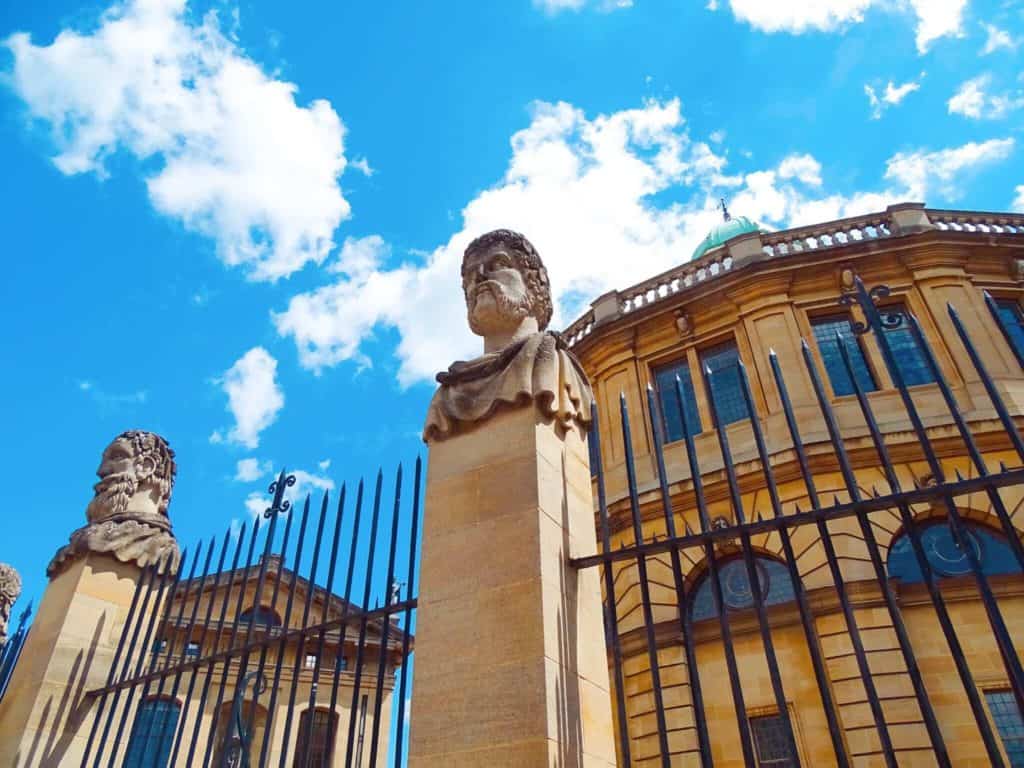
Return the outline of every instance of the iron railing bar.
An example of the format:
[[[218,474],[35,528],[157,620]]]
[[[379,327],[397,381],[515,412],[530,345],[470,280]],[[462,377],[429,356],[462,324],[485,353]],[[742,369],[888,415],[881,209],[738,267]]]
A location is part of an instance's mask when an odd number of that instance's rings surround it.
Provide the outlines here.
[[[788,528],[781,525],[778,530],[804,633],[835,756],[839,768],[848,768],[850,764],[846,751],[843,732],[837,717],[838,710],[831,691],[831,685],[822,653],[813,615],[808,602],[803,580],[800,575]],[[769,349],[769,360],[780,398],[791,439],[796,449],[802,473],[806,476],[810,475],[801,437],[786,384],[775,351]],[[766,480],[775,520],[783,518],[783,510],[763,434],[759,423],[752,420],[755,442]],[[817,499],[813,478],[809,482],[805,479],[810,497]],[[748,399],[748,407],[752,407],[749,398],[749,383],[744,389]]]
[[[671,762],[667,733],[667,724],[665,714],[654,622],[650,594],[646,557],[638,554],[636,559],[641,597],[641,606],[647,643],[647,648],[656,718],[660,757],[663,768],[670,768]],[[632,446],[630,422],[625,393],[620,393],[620,415],[625,457],[628,488],[635,543],[645,541],[640,517],[635,468]]]
[[[231,534],[230,527],[225,532],[217,567],[217,571],[207,606],[204,622],[199,641],[199,647],[201,650],[205,642],[210,618],[212,614],[216,592],[219,587]],[[189,682],[184,699],[184,703],[180,717],[181,725],[176,735],[174,744],[169,761],[169,765],[175,766],[183,736],[187,723],[188,712],[191,707],[192,697],[198,672],[198,666],[192,668]],[[184,670],[176,670],[177,674],[181,674]],[[241,536],[237,549],[240,550]]]
[[[346,744],[345,768],[352,768],[356,721],[355,714],[359,701],[358,697],[360,690],[367,629],[367,621],[365,617],[361,620],[356,652],[352,699],[350,708],[349,725]],[[368,605],[371,593],[378,531],[378,527],[383,471],[379,469],[376,481],[370,527],[369,547],[366,574],[364,582],[363,606]]]
[[[927,559],[909,507],[902,503],[899,508],[903,528],[909,539],[939,623],[958,673],[992,765],[1001,768],[1004,764],[985,709],[978,694],[978,690],[941,594],[936,584],[930,564]],[[887,481],[891,489],[899,490],[900,484],[882,434],[869,401],[862,389],[855,382],[854,386],[860,408],[882,466]]]
[[[936,759],[941,768],[951,767],[949,755],[933,709],[898,605],[891,588],[885,566],[882,562],[877,541],[868,516],[863,511],[856,516],[880,590],[904,660]],[[848,492],[854,501],[860,500],[861,494],[851,466],[842,436],[839,431],[830,402],[826,401],[820,403],[822,410],[827,412],[826,425],[834,446]],[[845,367],[859,400],[864,394],[855,376],[844,338],[837,331],[836,341]]]
[[[865,498],[858,502],[842,502],[834,505],[786,515],[782,521],[768,518],[749,522],[743,527],[752,535],[774,531],[783,526],[794,528],[824,520],[839,519],[857,514],[860,510],[871,512],[897,507],[901,503],[911,506],[939,499],[945,495],[960,496],[982,491],[989,486],[998,488],[1024,484],[1024,468],[1017,468],[984,477],[969,478],[941,486],[927,486],[883,496]],[[716,541],[733,539],[739,536],[740,527],[733,525],[698,534],[688,534],[615,550],[607,555],[601,554],[572,559],[571,564],[577,568],[593,567],[603,563],[634,559],[640,551],[648,556],[665,553],[676,547],[686,549],[702,544],[707,540]]]
[[[156,598],[143,639],[143,644],[139,656],[136,669],[137,675],[145,664],[147,653],[151,655],[150,660],[151,671],[155,666],[157,655],[151,653],[153,632],[157,624],[157,618],[163,608],[168,614],[171,607],[172,600],[168,598],[165,609],[162,603],[163,597],[167,584],[170,569],[169,565],[165,565],[161,576]],[[122,739],[135,692],[135,688],[129,688],[122,713],[113,740],[113,748],[108,763],[108,768],[113,768]],[[180,567],[173,577],[172,596],[180,579]],[[183,554],[182,561],[186,561],[187,557]]]
[[[695,647],[687,619],[688,613],[685,609],[688,604],[679,550],[674,548],[671,552],[671,565],[678,608],[681,637],[687,661],[687,671],[701,763],[705,768],[713,766],[713,759]],[[663,417],[656,401],[653,387],[648,383],[647,390],[648,409],[651,417],[656,463],[667,535],[675,537],[676,529],[664,459],[664,440],[662,432]]]
[[[850,638],[858,668],[879,737],[881,749],[888,768],[898,768],[891,737],[864,648],[860,633],[826,520],[817,520],[817,526]],[[843,451],[842,438],[837,439],[838,428],[819,373],[806,340],[801,338],[801,351],[812,385],[820,411],[825,421],[834,449],[837,453]],[[840,466],[846,485],[856,489],[856,481],[847,463],[840,460]],[[851,493],[851,503],[858,503],[859,496]]]
[[[214,636],[214,647],[219,649],[222,630],[237,572],[246,536],[247,520],[240,528],[230,571],[221,607],[220,616]],[[204,682],[197,707],[196,718],[186,759],[186,768],[191,766],[199,736],[205,706],[214,674],[214,665],[211,659],[207,666]],[[253,537],[258,527],[258,521],[253,524]],[[198,674],[198,663],[193,674]],[[211,606],[213,601],[213,595],[211,595]]]
[[[295,564],[292,572],[285,612],[282,625],[282,634],[277,640],[278,645],[275,663],[275,670],[268,707],[268,727],[264,729],[264,734],[259,755],[259,768],[264,768],[269,757],[269,749],[272,730],[269,726],[269,719],[276,710],[276,705],[287,640],[289,633],[296,589],[299,579],[304,551],[304,545],[310,502],[308,494],[303,505],[295,551]],[[281,751],[286,752],[288,745],[284,745]]]
[[[406,701],[408,670],[408,662],[411,633],[412,608],[406,608],[404,612],[401,663],[399,682],[398,710],[396,717],[396,739],[394,747],[395,760],[393,768],[402,768],[404,733],[404,720]],[[416,572],[416,561],[419,515],[421,472],[422,462],[418,455],[415,466],[408,570],[406,583],[407,593],[410,597],[414,594],[414,584]]]
[[[604,581],[605,601],[604,617],[613,657],[616,704],[618,719],[620,756],[626,766],[632,765],[627,709],[626,708],[621,643],[619,635],[614,576],[610,562],[603,562],[602,573]],[[589,438],[595,441],[592,472],[596,479],[602,555],[610,552],[611,546],[600,439],[600,433],[597,403],[595,399],[591,404],[591,429]],[[396,764],[395,768],[402,768]]]
[[[287,757],[291,727],[294,714],[298,685],[304,663],[305,642],[307,633],[303,632],[299,637],[293,666],[291,683],[284,727],[280,763],[281,768],[285,768]],[[316,575],[318,571],[323,532],[326,518],[327,504],[327,497],[325,492],[322,502],[317,525],[308,580],[308,586],[303,608],[301,626],[307,627],[312,604],[313,595],[316,590]]]
[[[700,540],[708,566],[713,600],[718,618],[724,653],[744,763],[749,768],[754,768],[756,764],[753,748],[753,741],[746,709],[741,680],[733,646],[731,628],[722,590],[716,555],[710,534],[712,529],[704,495],[702,478],[694,440],[687,420],[682,383],[678,374],[675,378],[675,392],[697,508],[700,532],[699,536],[685,537]],[[691,606],[682,607],[687,613],[688,622],[692,619]]]
[[[885,332],[886,323],[882,319],[878,309],[859,276],[855,276],[856,300],[861,306],[870,327],[874,330],[883,359],[904,404],[913,429],[921,445],[928,465],[937,487],[942,491],[941,495],[955,542],[964,554],[978,587],[990,626],[995,637],[1018,707],[1024,712],[1024,673],[998,604],[973,549],[969,544],[955,500],[945,480],[945,474],[897,363]],[[925,352],[925,359],[934,378],[939,380],[941,373],[927,343],[919,333],[915,333],[915,339]],[[889,292],[887,288],[882,291],[874,290],[884,296]],[[910,317],[909,311],[904,310],[901,315]]]
[[[342,619],[347,620],[349,614],[351,593],[354,577],[355,556],[357,551],[361,527],[362,505],[364,490],[364,484],[361,478],[357,490],[357,497],[347,569]],[[339,650],[335,662],[335,672],[331,690],[330,708],[333,713],[337,703],[337,697],[340,678],[341,667],[345,660],[344,649],[347,632],[347,621],[342,626],[338,646]],[[329,739],[325,763],[331,766],[337,738]],[[350,719],[354,716],[350,711],[349,715]]]
[[[139,597],[143,589],[143,584],[147,582],[147,570],[142,570],[139,575],[123,628],[112,659],[106,685],[108,687],[113,683],[124,646],[134,622]],[[86,744],[80,768],[86,768],[99,727],[109,691],[105,690],[98,704],[97,708]]]
[[[758,572],[756,567],[749,534],[744,529],[740,536],[741,552],[750,585],[752,598],[776,706],[778,710],[778,716],[782,721],[785,738],[794,762],[799,766],[800,760],[768,620]],[[711,368],[705,365],[703,371],[707,390],[710,394],[708,401],[724,466],[731,504],[738,524],[744,526],[746,519],[726,427],[720,420],[715,401]],[[758,417],[752,406],[745,367],[741,360],[737,358],[737,367],[742,389],[748,401],[747,411],[749,420],[754,421]]]
[[[254,522],[249,542],[238,595],[229,634],[229,651],[234,651],[236,641],[239,635],[238,628],[251,571],[256,542],[261,524],[261,518],[257,517]],[[206,766],[210,765],[213,751],[217,740],[216,736],[226,685],[230,672],[230,663],[226,662],[223,666],[222,672],[214,707],[211,713],[211,723],[202,765]]]
[[[383,699],[383,686],[389,655],[388,642],[391,625],[390,612],[384,618],[380,643],[378,647],[378,662],[373,715],[374,720],[371,737],[369,768],[376,768]],[[388,562],[385,584],[384,608],[390,608],[392,587],[394,575],[402,484],[402,465],[399,464],[396,474],[393,513],[391,529]]]
[[[185,592],[181,599],[176,623],[180,623],[184,615],[185,604],[189,593],[189,585],[194,577],[202,549],[202,540],[200,540],[194,554],[188,578],[185,582]],[[172,594],[168,597],[165,621],[159,629],[157,638],[158,648],[161,634],[166,636],[169,625],[166,620],[169,616],[181,582],[180,567]],[[148,720],[142,741],[143,745],[149,744],[155,717]],[[158,689],[154,699],[159,700],[163,693],[163,686],[167,677],[166,668],[158,678]],[[140,708],[148,698],[151,681],[147,681],[144,685],[139,704]],[[167,661],[169,662],[174,650],[175,638],[171,637],[167,641]],[[159,662],[160,651],[154,652],[151,661],[151,671],[155,670]],[[161,721],[161,728],[157,743],[162,739],[164,729],[166,725],[166,718]],[[153,760],[155,764],[158,760],[158,750],[154,750]],[[210,558],[209,552],[205,562],[208,568]]]
[[[1009,348],[1014,355],[1022,369],[1024,369],[1024,356],[1014,343],[1008,331],[1005,327],[999,314],[998,306],[992,296],[988,291],[983,291],[984,298],[986,305]]]

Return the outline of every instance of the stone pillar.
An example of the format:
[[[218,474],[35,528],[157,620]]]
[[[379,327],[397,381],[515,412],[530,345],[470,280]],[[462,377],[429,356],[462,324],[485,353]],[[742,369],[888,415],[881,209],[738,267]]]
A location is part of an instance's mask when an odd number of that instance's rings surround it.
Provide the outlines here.
[[[84,696],[87,691],[105,685],[141,569],[133,563],[122,563],[111,555],[91,554],[77,559],[52,580],[45,591],[6,694],[0,705],[0,764],[6,768],[79,765],[92,723],[93,702]]]
[[[565,430],[529,405],[499,413],[478,427],[430,445],[427,479],[410,742],[410,765],[416,768],[448,766],[615,766],[614,738],[598,569],[578,572],[569,565],[569,558],[595,553],[594,517],[585,436],[578,426]]]

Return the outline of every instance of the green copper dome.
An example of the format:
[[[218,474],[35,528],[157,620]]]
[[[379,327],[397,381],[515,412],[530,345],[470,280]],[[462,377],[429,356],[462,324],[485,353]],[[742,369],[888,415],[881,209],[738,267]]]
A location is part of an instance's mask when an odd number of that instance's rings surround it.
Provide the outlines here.
[[[720,246],[730,239],[743,234],[759,232],[759,228],[757,224],[744,216],[731,216],[726,212],[727,218],[713,227],[707,235],[696,248],[691,259],[696,260],[702,256],[708,251]]]

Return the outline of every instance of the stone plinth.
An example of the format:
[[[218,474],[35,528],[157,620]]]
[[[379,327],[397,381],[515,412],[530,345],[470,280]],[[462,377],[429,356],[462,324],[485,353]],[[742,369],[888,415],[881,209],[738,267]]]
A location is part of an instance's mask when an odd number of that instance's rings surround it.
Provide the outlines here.
[[[426,494],[409,762],[412,767],[615,766],[615,751],[598,569],[575,572],[568,559],[596,552],[593,509],[585,437],[577,426],[565,433],[531,406],[502,411],[469,431],[430,445]]]
[[[6,694],[0,705],[0,767],[9,768],[79,765],[92,722],[93,701],[84,698],[85,691],[105,685],[140,572],[138,565],[120,562],[110,555],[90,554],[77,559],[52,580],[45,591]]]

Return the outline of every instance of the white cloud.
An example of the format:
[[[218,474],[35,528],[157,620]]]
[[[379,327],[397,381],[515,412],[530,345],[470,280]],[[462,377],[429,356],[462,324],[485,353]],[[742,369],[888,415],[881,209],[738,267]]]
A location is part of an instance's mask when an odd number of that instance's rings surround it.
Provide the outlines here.
[[[1018,185],[1015,190],[1016,196],[1011,206],[1014,211],[1024,212],[1024,185]]]
[[[902,7],[884,0],[817,0],[811,3],[804,0],[729,0],[735,18],[767,33],[784,32],[799,34],[812,30],[831,32],[840,31],[853,24],[862,22],[867,11],[872,8],[889,9]],[[924,53],[933,41],[941,37],[962,34],[962,16],[968,0],[909,0],[909,7],[916,18],[916,44],[919,52]]]
[[[358,171],[367,177],[371,177],[375,173],[375,169],[372,168],[366,158],[362,157],[351,160],[349,166]]]
[[[228,398],[227,410],[233,414],[235,424],[226,435],[228,441],[241,444],[251,449],[258,447],[260,434],[276,420],[278,413],[284,405],[284,396],[276,379],[277,362],[263,347],[255,347],[247,352],[227,370],[220,383]],[[211,442],[221,442],[225,437],[219,430],[211,438]]]
[[[398,330],[399,381],[404,385],[429,380],[454,359],[478,355],[482,344],[467,328],[459,278],[462,251],[473,237],[499,226],[523,231],[540,251],[549,269],[556,306],[552,328],[564,327],[595,296],[686,261],[695,245],[721,217],[715,206],[724,187],[729,187],[729,209],[773,227],[797,226],[883,209],[889,203],[957,192],[958,177],[1008,151],[1013,144],[989,143],[933,152],[920,151],[896,155],[890,162],[882,188],[845,195],[821,192],[821,168],[814,157],[795,152],[776,165],[746,174],[724,175],[726,160],[688,134],[678,101],[649,101],[640,108],[591,117],[569,104],[535,103],[529,125],[512,136],[510,160],[502,179],[476,196],[463,208],[460,228],[449,239],[415,261],[395,264],[369,258],[334,282],[293,297],[286,308],[273,316],[279,333],[295,340],[302,365],[315,371],[348,360],[370,364],[360,346],[380,327]]]
[[[323,472],[328,470],[332,463],[330,459],[325,459],[318,462],[319,469]]]
[[[588,0],[533,0],[534,5],[551,14],[566,10],[570,10],[577,11],[589,4]],[[632,7],[634,0],[598,0],[592,4],[600,10],[605,11],[610,11]]]
[[[935,190],[947,199],[954,200],[961,196],[961,181],[964,175],[1005,159],[1012,153],[1015,143],[1014,138],[994,139],[979,143],[971,142],[959,147],[935,151],[922,151],[896,154],[888,161],[885,177],[903,187],[910,198],[921,201],[925,199],[929,190]]]
[[[897,86],[893,80],[890,79],[880,97],[869,83],[864,86],[865,93],[868,97],[873,119],[880,119],[883,113],[888,107],[898,105],[911,93],[920,89],[920,81],[926,76],[923,71],[917,80],[912,80]]]
[[[315,492],[332,491],[335,487],[334,483],[330,478],[299,469],[288,472],[296,477],[296,484],[285,489],[284,498],[295,508],[304,501],[307,494],[320,495]],[[244,502],[245,507],[252,517],[260,516],[271,504],[272,498],[269,494],[259,491],[252,491],[247,496]]]
[[[237,461],[235,480],[242,482],[253,482],[263,477],[273,470],[271,461],[261,461],[256,458],[246,458]]]
[[[791,155],[783,159],[778,168],[779,178],[786,179],[794,178],[811,186],[818,186],[822,184],[820,163],[808,153],[800,155]]]
[[[1005,49],[1011,51],[1015,51],[1020,45],[1023,39],[1019,38],[1013,38],[1007,31],[988,23],[981,23],[986,32],[986,41],[980,53],[982,55],[989,55],[1001,49]]]
[[[104,177],[108,158],[122,150],[136,159],[155,209],[214,239],[220,256],[228,265],[243,265],[254,279],[276,279],[298,270],[309,261],[320,263],[333,247],[332,234],[350,210],[337,182],[347,163],[343,151],[344,126],[328,102],[319,99],[300,107],[296,102],[296,85],[270,77],[223,32],[213,11],[200,20],[190,19],[185,0],[126,0],[103,13],[95,30],[86,33],[64,28],[50,45],[34,45],[26,33],[16,33],[2,43],[14,54],[10,85],[27,106],[29,115],[49,127],[57,152],[53,163],[65,174],[92,173]]]
[[[1011,112],[1024,106],[1024,97],[1019,93],[1013,96],[1009,93],[991,94],[986,92],[992,81],[991,75],[987,73],[964,82],[953,96],[946,102],[949,114],[957,114],[974,119],[999,119],[1005,117]]]
[[[127,392],[109,392],[97,387],[95,382],[88,380],[78,380],[77,385],[79,390],[94,401],[102,406],[119,406],[145,403],[148,398],[147,390],[138,390]]]

